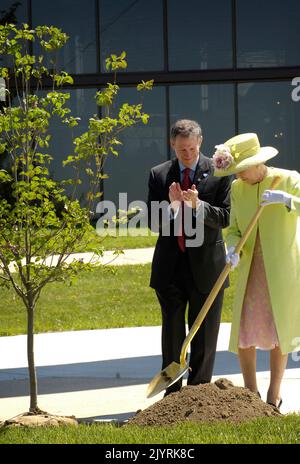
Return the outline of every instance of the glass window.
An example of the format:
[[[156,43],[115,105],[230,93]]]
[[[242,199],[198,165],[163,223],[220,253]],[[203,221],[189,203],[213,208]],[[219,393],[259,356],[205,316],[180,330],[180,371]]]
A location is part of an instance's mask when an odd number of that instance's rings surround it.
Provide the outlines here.
[[[203,142],[201,150],[206,156],[211,157],[215,150],[215,145],[223,143],[235,134],[234,101],[234,86],[231,84],[211,84],[207,85],[192,85],[172,86],[170,89],[170,114],[171,124],[180,119],[190,119],[195,120],[201,125],[203,133]]]
[[[72,89],[67,91],[70,95],[67,105],[72,111],[72,116],[81,118],[78,125],[74,128],[72,134],[71,129],[61,123],[60,120],[54,118],[51,122],[49,132],[52,136],[49,146],[48,152],[53,158],[50,167],[50,172],[53,178],[57,180],[70,178],[74,178],[74,168],[70,166],[63,167],[62,161],[74,152],[73,138],[80,135],[88,129],[88,119],[98,112],[95,99],[96,89]],[[81,202],[83,206],[85,203],[85,194],[89,189],[86,176],[82,175],[82,184],[78,186],[76,196]]]
[[[169,54],[169,70],[186,70],[219,69],[232,67],[232,41],[231,0],[184,0],[168,0],[168,32]]]
[[[167,153],[165,101],[165,89],[162,87],[156,87],[150,92],[145,94],[143,105],[144,111],[151,115],[147,126],[141,123],[134,127],[125,130],[121,138],[123,145],[119,148],[119,157],[109,156],[104,170],[110,177],[104,181],[104,188],[105,200],[111,200],[118,205],[118,192],[124,192],[128,194],[128,202],[136,200],[146,201],[148,192],[148,181],[150,169],[154,166],[159,164],[167,160]],[[136,90],[131,88],[123,88],[120,94],[119,103],[121,104],[126,102],[134,104],[137,103]]]
[[[7,23],[12,23],[17,25],[21,25],[23,23],[28,23],[27,10],[27,0],[22,0],[18,1],[12,0],[1,0],[0,9],[0,24],[3,25]]]
[[[300,61],[300,30],[299,26],[300,22],[300,4],[299,0],[252,0],[251,2],[247,1],[237,1],[237,57],[238,67],[244,68],[253,67],[298,66]]]
[[[69,40],[58,55],[58,68],[74,74],[93,73],[97,71],[96,56],[96,38],[95,15],[95,0],[63,0],[52,0],[48,2],[46,8],[44,2],[32,0],[32,9],[33,27],[40,25],[52,25],[59,28],[69,36]],[[35,54],[40,52],[35,50]]]
[[[300,118],[300,102],[293,102],[291,81],[285,81],[282,82],[246,83],[238,85],[239,103],[239,133],[256,132],[259,138],[261,146],[273,146],[279,150],[279,155],[270,161],[268,164],[284,168],[300,170],[300,140],[299,136]]]
[[[136,71],[159,70],[163,69],[164,60],[163,57],[163,1],[159,0],[100,0],[100,37],[101,59],[101,69],[105,72],[105,59],[112,53],[119,55],[123,51],[127,51],[128,71]]]

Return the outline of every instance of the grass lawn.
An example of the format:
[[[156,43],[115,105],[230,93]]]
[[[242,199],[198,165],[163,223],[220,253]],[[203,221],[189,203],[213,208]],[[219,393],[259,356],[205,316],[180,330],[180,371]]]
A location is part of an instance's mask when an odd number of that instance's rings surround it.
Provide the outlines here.
[[[0,443],[21,444],[39,443],[46,444],[173,444],[277,444],[300,443],[300,415],[290,415],[280,418],[265,418],[236,425],[220,422],[209,424],[184,422],[175,426],[159,427],[138,427],[128,426],[118,427],[112,424],[82,425],[75,427],[20,428],[0,429]]]
[[[82,273],[72,285],[60,283],[52,283],[43,290],[37,308],[35,326],[35,333],[59,331],[96,329],[123,327],[161,325],[161,314],[154,290],[149,288],[150,270],[150,264],[146,265],[122,266],[98,268],[91,272]],[[78,248],[73,251],[90,251],[96,248],[113,249],[141,248],[155,246],[157,235],[144,228],[138,229],[121,229],[111,230],[110,234],[116,232],[117,236],[100,237],[94,229],[87,238],[88,245],[83,249]],[[0,336],[14,335],[26,333],[26,313],[21,301],[12,290],[0,288],[1,305],[0,318]],[[231,275],[231,288],[226,290],[223,309],[222,322],[230,322],[235,279],[235,271]]]
[[[83,272],[71,286],[63,283],[52,283],[46,287],[42,293],[37,308],[35,329],[36,333],[59,331],[96,329],[122,327],[161,325],[161,314],[154,290],[149,288],[150,264],[144,265],[119,266],[108,268],[98,268],[90,272]],[[26,314],[21,300],[17,298],[12,290],[1,288],[0,293],[1,300],[0,323],[0,336],[24,334],[26,326]],[[235,274],[232,273],[232,287],[225,291],[222,322],[231,322],[231,308]]]
[[[119,229],[101,229],[101,235],[97,235],[96,229],[86,236],[87,245],[82,248],[78,247],[74,250],[78,252],[87,251],[92,251],[96,248],[102,247],[106,250],[115,249],[146,248],[155,246],[158,235],[152,232],[147,228],[125,228],[123,227]]]

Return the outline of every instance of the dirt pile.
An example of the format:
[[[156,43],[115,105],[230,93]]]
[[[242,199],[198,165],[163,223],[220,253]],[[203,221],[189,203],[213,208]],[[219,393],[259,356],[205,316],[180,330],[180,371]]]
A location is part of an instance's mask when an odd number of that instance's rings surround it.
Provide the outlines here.
[[[195,386],[186,386],[182,388],[180,392],[173,393],[144,410],[139,412],[127,422],[127,425],[138,425],[142,426],[151,425],[164,426],[186,421],[217,421],[221,420],[233,422],[241,422],[264,416],[272,417],[280,415],[280,411],[265,403],[255,394],[245,388],[234,386],[228,379],[219,379],[214,383],[206,384]]]

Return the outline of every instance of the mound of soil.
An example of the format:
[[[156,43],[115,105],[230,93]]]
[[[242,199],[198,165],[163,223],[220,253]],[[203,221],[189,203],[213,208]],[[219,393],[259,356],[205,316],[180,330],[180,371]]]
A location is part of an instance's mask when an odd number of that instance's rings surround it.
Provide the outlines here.
[[[126,425],[153,426],[153,425],[162,426],[188,421],[206,422],[219,421],[241,422],[265,416],[269,417],[281,415],[279,411],[273,407],[263,402],[256,394],[245,388],[234,386],[228,379],[219,379],[214,383],[205,384],[194,386],[185,386],[180,391],[171,394],[144,410],[136,413],[136,415],[129,419]]]

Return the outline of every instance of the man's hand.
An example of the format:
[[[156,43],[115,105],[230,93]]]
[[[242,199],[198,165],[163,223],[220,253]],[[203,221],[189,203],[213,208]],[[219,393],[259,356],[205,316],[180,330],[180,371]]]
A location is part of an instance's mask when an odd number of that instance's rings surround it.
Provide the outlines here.
[[[194,183],[191,187],[191,189],[187,189],[189,190],[183,192],[183,200],[187,206],[194,208],[192,209],[197,209],[201,203],[199,198],[198,196],[198,192]]]
[[[183,193],[180,184],[178,183],[173,182],[170,186],[169,189],[169,197],[171,205],[171,207],[175,214],[176,210],[177,211],[181,204],[183,200]]]
[[[291,206],[291,195],[286,192],[279,190],[265,190],[262,195],[262,200],[261,205],[264,206],[272,204],[283,204],[287,206],[289,209]]]

